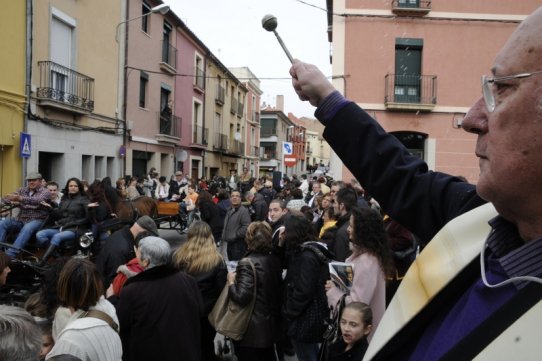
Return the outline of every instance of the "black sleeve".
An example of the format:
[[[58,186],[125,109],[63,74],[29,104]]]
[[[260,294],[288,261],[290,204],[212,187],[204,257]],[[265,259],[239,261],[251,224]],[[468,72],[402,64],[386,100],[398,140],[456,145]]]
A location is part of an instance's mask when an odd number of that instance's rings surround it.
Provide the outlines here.
[[[484,203],[482,199],[476,195],[475,186],[461,181],[453,176],[428,170],[427,164],[421,159],[410,154],[397,138],[387,133],[381,126],[356,104],[350,103],[337,112],[335,116],[327,122],[323,136],[346,166],[389,215],[417,235],[424,241],[430,240],[448,221],[465,212]]]
[[[229,298],[239,305],[244,306],[248,305],[252,299],[255,285],[254,286],[255,277],[254,273],[250,264],[245,260],[241,260],[238,264],[236,271],[236,281],[233,285],[229,286],[229,293],[228,291]]]
[[[284,314],[287,318],[291,319],[299,317],[314,298],[316,294],[317,287],[324,287],[324,285],[319,285],[320,263],[316,256],[308,255],[304,255],[299,258],[299,269],[302,270],[292,277],[286,286],[288,296],[284,305]],[[304,251],[305,253],[311,251]]]

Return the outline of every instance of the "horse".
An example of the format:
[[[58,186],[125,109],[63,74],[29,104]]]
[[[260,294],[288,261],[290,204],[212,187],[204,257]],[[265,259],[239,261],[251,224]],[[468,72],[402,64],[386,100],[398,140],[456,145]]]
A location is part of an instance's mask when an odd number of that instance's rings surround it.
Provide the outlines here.
[[[155,218],[157,214],[157,201],[151,197],[145,196],[141,196],[131,200],[123,200],[119,201],[115,211],[118,219],[122,221],[129,222],[134,222],[140,217],[146,215]]]

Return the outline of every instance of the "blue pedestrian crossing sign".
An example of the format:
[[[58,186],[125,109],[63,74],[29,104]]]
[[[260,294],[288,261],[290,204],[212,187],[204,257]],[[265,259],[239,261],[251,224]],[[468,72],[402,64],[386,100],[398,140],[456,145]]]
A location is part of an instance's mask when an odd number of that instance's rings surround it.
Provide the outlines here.
[[[25,158],[29,158],[31,155],[31,136],[30,134],[21,132],[20,135],[20,153],[21,157]]]

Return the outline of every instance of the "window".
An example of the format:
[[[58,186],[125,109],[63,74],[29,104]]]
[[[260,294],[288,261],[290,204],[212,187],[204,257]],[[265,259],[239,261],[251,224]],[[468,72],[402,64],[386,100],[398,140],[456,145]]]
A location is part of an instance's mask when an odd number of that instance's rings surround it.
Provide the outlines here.
[[[141,29],[146,33],[149,33],[149,22],[150,16],[144,16],[147,14],[151,12],[151,7],[145,2],[143,2],[142,5],[142,17],[141,21],[142,21],[141,25]]]
[[[411,154],[420,158],[424,160],[425,148],[425,142],[427,138],[427,134],[417,132],[401,131],[393,132],[390,133],[398,139],[408,150]]]
[[[165,21],[164,20],[163,31],[163,39],[162,56],[162,60],[164,63],[171,64],[170,60],[169,62],[171,49],[170,48],[170,41],[172,29],[171,25]]]
[[[171,91],[163,86],[161,87],[160,106],[160,134],[164,134],[171,135],[173,117],[171,116],[173,115],[170,102],[170,97]]]
[[[51,83],[53,90],[53,95],[54,99],[62,102],[67,100],[67,95],[71,93],[75,93],[75,90],[69,88],[69,77],[70,73],[69,69],[73,69],[73,56],[75,44],[75,27],[76,23],[74,19],[56,9],[53,9],[51,24],[51,61],[56,64],[51,69]]]
[[[194,102],[193,105],[193,126],[201,126],[202,121],[201,110],[202,107],[200,103],[198,102]]]
[[[418,8],[419,6],[419,0],[398,0],[398,3],[399,7],[408,8]]]
[[[201,89],[204,89],[204,81],[203,60],[201,56],[196,55],[195,58],[195,85]]]
[[[145,108],[146,104],[147,91],[148,85],[148,74],[142,71],[140,73],[140,79],[139,100],[139,107],[141,108]]]
[[[395,44],[395,73],[394,96],[394,102],[407,103],[420,103],[421,88],[421,64],[423,44],[423,39],[397,38]]]

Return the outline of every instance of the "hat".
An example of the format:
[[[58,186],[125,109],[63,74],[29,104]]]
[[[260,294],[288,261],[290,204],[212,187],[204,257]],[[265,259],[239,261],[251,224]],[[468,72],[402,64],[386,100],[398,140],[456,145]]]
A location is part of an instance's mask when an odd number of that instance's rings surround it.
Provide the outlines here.
[[[183,172],[181,171],[177,171],[176,173],[175,171],[175,176],[182,176],[183,174]]]
[[[27,173],[26,180],[42,179],[42,175],[40,173],[36,172],[32,172],[28,174]]]
[[[159,235],[157,229],[156,224],[152,218],[148,216],[144,216],[140,217],[136,222],[139,226],[157,236]]]

